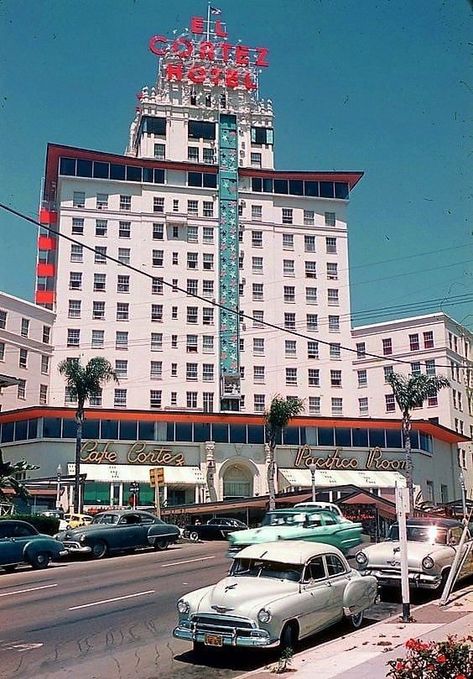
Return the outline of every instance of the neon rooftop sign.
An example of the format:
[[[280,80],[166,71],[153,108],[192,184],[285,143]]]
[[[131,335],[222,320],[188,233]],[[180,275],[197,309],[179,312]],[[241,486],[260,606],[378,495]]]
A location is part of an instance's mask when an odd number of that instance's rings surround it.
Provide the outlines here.
[[[250,91],[257,90],[256,76],[258,69],[268,66],[268,49],[263,47],[251,47],[240,44],[234,45],[227,41],[227,32],[220,18],[211,23],[210,18],[206,21],[203,17],[195,16],[191,18],[189,35],[170,39],[163,35],[153,35],[149,41],[149,48],[152,53],[163,59],[163,75],[166,80],[199,84],[205,83],[234,89],[240,87]]]

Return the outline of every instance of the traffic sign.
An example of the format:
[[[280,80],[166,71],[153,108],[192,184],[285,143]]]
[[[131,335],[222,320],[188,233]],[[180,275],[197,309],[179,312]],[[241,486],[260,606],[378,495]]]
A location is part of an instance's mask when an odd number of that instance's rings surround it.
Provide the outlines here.
[[[156,467],[158,468],[153,468],[149,470],[150,478],[150,487],[158,487],[164,484],[164,467]]]

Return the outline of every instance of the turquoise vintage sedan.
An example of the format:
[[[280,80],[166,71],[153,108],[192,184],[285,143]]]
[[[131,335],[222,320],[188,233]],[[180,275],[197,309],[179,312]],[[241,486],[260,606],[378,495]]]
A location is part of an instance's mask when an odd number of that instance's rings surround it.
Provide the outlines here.
[[[48,535],[41,534],[30,524],[20,520],[7,519],[0,521],[0,567],[11,573],[18,565],[26,563],[30,565],[35,569],[44,569],[49,565],[50,561],[66,554],[63,544]]]
[[[345,554],[351,548],[361,544],[362,525],[343,518],[329,511],[318,510],[316,511],[296,509],[282,509],[268,512],[265,517],[260,528],[252,529],[231,533],[228,538],[230,544],[229,555],[233,556],[241,549],[250,545],[281,540],[299,540],[329,544],[339,549]]]

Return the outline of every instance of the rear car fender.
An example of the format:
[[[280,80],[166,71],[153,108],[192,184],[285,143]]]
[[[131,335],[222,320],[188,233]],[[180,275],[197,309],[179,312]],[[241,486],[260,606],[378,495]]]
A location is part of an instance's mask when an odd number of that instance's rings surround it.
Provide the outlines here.
[[[47,552],[53,556],[57,556],[61,548],[61,543],[52,538],[50,539],[35,539],[30,541],[25,544],[23,551],[23,556],[27,562],[31,556],[40,552]],[[53,544],[57,542],[57,548],[55,544]]]
[[[350,616],[355,615],[368,608],[374,604],[377,596],[378,585],[376,577],[370,576],[361,576],[355,572],[345,589],[343,597],[343,606],[345,615]]]

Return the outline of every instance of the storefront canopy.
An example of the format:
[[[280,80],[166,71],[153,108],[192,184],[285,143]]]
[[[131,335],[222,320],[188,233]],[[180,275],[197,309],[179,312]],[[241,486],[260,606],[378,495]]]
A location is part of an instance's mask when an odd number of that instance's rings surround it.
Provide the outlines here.
[[[338,471],[324,470],[315,470],[315,487],[335,487],[345,485],[351,485],[361,488],[393,488],[397,485],[402,486],[406,486],[406,479],[401,473],[397,472],[372,471],[356,470],[342,470]],[[294,488],[311,487],[312,483],[311,473],[309,469],[280,468],[278,471],[282,478],[282,482]]]
[[[117,465],[95,464],[81,464],[80,469],[81,474],[86,474],[86,481],[103,482],[130,483],[128,482],[149,483],[149,470],[156,467],[156,465],[131,465],[123,464]],[[168,486],[186,486],[205,485],[205,480],[203,474],[199,467],[193,466],[164,466],[164,484]],[[68,474],[74,475],[75,464],[68,464]]]

